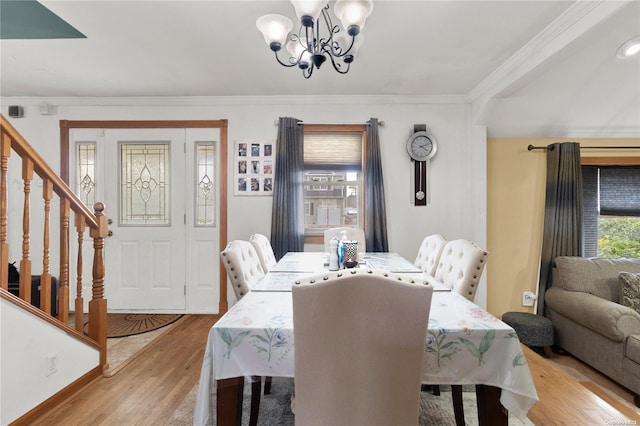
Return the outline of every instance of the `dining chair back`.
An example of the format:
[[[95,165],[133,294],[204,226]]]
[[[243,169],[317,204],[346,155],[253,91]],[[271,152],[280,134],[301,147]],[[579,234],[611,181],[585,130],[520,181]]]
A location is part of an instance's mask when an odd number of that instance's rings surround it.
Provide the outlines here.
[[[250,291],[253,286],[265,276],[265,272],[263,268],[256,250],[251,242],[240,240],[234,240],[229,242],[220,255],[237,300],[239,300]],[[251,382],[252,386],[249,426],[257,426],[261,394],[262,378],[258,376],[251,376]],[[267,376],[265,386],[265,394],[269,393],[271,378]]]
[[[331,228],[324,231],[324,251],[329,253],[330,249],[330,242],[333,237],[338,237],[336,238],[341,239],[343,230],[346,232],[346,236],[348,240],[354,240],[358,242],[358,253],[362,253],[366,252],[366,239],[364,230],[362,229],[350,227],[338,227],[334,228]]]
[[[221,259],[226,271],[236,297],[239,300],[261,279],[265,276],[265,272],[260,262],[257,252],[250,242],[241,240],[233,240],[228,243],[224,250],[220,253]]]
[[[462,295],[470,301],[474,300],[478,285],[487,261],[488,252],[477,246],[474,242],[463,239],[458,239],[446,243],[444,247],[435,272],[433,276],[436,281],[438,281],[454,291]]]
[[[260,262],[265,273],[267,273],[277,262],[275,257],[274,252],[269,239],[265,235],[256,233],[251,235],[249,239],[250,243],[254,246],[260,260]]]
[[[296,425],[418,425],[420,387],[427,330],[433,287],[429,285],[410,283],[410,280],[387,272],[354,269],[348,272],[331,272],[300,280],[292,288],[295,353],[295,393],[294,412]]]
[[[419,249],[417,256],[413,264],[424,272],[432,276],[433,276],[438,265],[442,251],[447,241],[443,235],[437,234],[432,234],[424,238]]]

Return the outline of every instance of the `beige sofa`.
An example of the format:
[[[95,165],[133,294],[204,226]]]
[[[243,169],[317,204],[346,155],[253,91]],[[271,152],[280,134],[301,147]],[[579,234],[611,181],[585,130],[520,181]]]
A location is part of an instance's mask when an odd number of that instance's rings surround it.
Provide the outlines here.
[[[635,403],[640,407],[640,318],[640,314],[631,308],[622,305],[622,284],[618,276],[621,271],[640,273],[640,259],[636,258],[587,258],[562,256],[555,259],[555,265],[552,271],[552,287],[545,292],[546,315],[553,323],[555,344],[614,380],[635,393]]]

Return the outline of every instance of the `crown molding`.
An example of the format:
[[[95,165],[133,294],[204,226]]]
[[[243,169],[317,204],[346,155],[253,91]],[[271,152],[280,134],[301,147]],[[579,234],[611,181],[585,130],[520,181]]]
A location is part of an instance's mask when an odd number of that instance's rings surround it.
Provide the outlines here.
[[[314,96],[312,100],[307,95],[297,95],[293,96],[195,96],[173,97],[0,97],[0,102],[4,105],[14,104],[27,105],[38,105],[45,103],[58,106],[197,106],[262,105],[284,104],[291,105],[325,105],[400,104],[466,104],[466,96],[460,95],[418,96],[400,95],[322,96]]]

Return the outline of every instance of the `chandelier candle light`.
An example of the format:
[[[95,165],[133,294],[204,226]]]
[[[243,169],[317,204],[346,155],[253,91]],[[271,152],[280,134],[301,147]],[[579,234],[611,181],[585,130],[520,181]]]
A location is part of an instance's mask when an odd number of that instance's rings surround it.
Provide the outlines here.
[[[336,0],[334,7],[334,13],[341,22],[344,30],[333,24],[328,11],[329,7],[328,0],[290,0],[294,7],[301,24],[297,33],[290,33],[294,25],[289,18],[276,14],[270,14],[260,17],[256,22],[256,26],[262,33],[271,50],[275,52],[276,60],[285,67],[292,67],[297,66],[302,70],[304,78],[309,78],[315,68],[319,68],[329,57],[335,70],[342,74],[346,74],[362,41],[362,36],[357,37],[364,26],[366,20],[373,10],[373,0]],[[285,43],[290,56],[287,62],[283,62],[277,54]],[[328,34],[322,34],[325,28]]]

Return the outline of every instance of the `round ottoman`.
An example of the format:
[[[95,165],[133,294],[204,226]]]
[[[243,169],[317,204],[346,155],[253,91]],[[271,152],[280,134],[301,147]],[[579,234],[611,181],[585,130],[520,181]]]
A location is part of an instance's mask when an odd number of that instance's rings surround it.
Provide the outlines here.
[[[502,321],[511,326],[516,332],[521,343],[534,347],[543,347],[546,354],[548,355],[554,340],[553,335],[553,329],[552,322],[546,317],[524,312],[505,312],[502,317]]]

